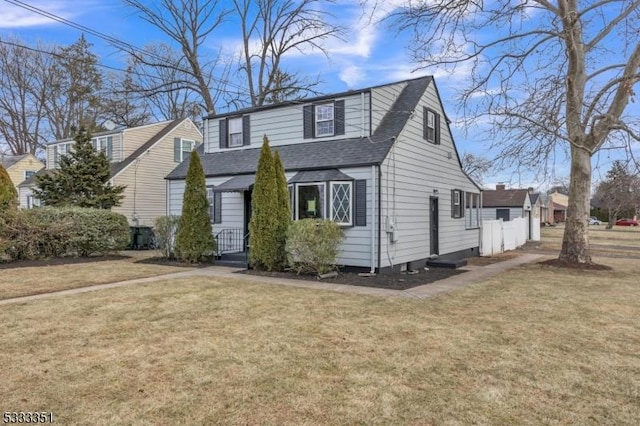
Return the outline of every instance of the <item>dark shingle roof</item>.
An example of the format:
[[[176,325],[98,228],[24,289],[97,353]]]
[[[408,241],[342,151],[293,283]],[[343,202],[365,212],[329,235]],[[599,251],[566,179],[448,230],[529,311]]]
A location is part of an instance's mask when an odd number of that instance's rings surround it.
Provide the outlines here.
[[[404,127],[427,87],[432,82],[432,77],[424,77],[408,81],[406,85],[371,137],[317,141],[275,147],[271,149],[279,152],[285,170],[315,170],[331,168],[364,166],[382,163],[397,136]],[[234,150],[205,154],[198,150],[206,177],[254,173],[256,171],[261,147],[241,150]],[[166,177],[170,180],[184,179],[187,173],[189,159],[183,162]]]
[[[540,196],[540,194],[538,193],[533,193],[531,194],[530,195],[531,204],[533,205],[536,204],[537,201]]]
[[[523,207],[528,191],[527,189],[508,189],[503,190],[483,190],[483,207]]]
[[[178,119],[169,123],[162,129],[125,159],[123,161],[111,164],[111,176],[113,177],[125,168],[152,146],[173,130],[186,119]]]

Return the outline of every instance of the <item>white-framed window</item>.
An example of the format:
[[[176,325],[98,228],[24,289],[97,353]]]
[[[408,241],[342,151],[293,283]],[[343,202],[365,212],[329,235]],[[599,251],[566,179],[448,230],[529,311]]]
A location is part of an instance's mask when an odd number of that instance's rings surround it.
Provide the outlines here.
[[[183,139],[181,139],[180,148],[180,163],[184,160],[189,157],[190,153],[195,149],[196,145],[195,141],[191,140]]]
[[[467,229],[480,228],[480,194],[467,192],[466,195],[465,209],[466,213],[465,216],[466,218],[465,223]]]
[[[315,106],[315,137],[327,136],[331,136],[335,133],[334,112],[334,107],[333,103],[329,104],[321,104]]]
[[[327,182],[298,183],[294,186],[290,186],[290,199],[291,205],[296,207],[292,209],[293,218],[297,220],[308,218],[330,219],[342,226],[353,226],[353,181],[329,181]],[[329,187],[328,200],[325,194],[327,186]]]
[[[294,220],[295,218],[295,214],[294,193],[294,185],[290,184],[288,186],[289,199],[289,203],[291,214],[291,219]]]
[[[55,146],[54,147],[54,168],[58,168],[59,166],[59,161],[61,157],[67,155],[71,150],[72,144],[71,142],[69,143],[59,144]]]
[[[325,182],[316,182],[314,183],[302,183],[296,184],[296,197],[297,201],[296,206],[296,218],[298,220],[307,218],[322,219],[326,217],[325,210]]]
[[[238,147],[243,145],[243,120],[241,116],[237,118],[232,118],[228,120],[228,147]]]
[[[353,223],[353,210],[352,206],[353,192],[353,182],[349,181],[343,181],[339,182],[330,182],[331,217],[331,220],[343,226],[351,226]]]
[[[464,217],[463,201],[463,197],[464,191],[456,189],[451,191],[452,201],[452,209],[451,214],[452,218],[460,218]]]
[[[435,114],[433,111],[427,110],[427,140],[432,143],[435,142],[436,127],[435,118]]]
[[[33,170],[25,170],[24,173],[24,180],[28,179],[36,174],[37,172]]]
[[[26,198],[26,202],[27,204],[25,208],[30,209],[42,206],[41,205],[41,203],[39,199],[35,197],[32,194],[28,194]]]

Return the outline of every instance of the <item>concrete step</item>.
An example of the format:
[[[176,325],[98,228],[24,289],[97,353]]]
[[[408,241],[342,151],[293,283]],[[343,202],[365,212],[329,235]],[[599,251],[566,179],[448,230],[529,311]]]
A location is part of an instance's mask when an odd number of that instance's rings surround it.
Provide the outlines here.
[[[452,260],[438,259],[433,259],[426,262],[427,266],[444,268],[455,269],[462,267],[467,265],[467,260],[465,259]]]

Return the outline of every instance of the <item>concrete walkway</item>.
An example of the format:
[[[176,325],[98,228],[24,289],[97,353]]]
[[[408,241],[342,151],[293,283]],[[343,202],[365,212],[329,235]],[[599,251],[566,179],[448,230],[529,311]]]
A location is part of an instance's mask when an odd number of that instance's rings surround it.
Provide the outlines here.
[[[485,266],[467,266],[460,269],[469,271],[439,281],[405,290],[396,290],[328,283],[320,281],[311,281],[277,278],[235,273],[239,269],[219,266],[195,269],[174,273],[151,277],[71,289],[10,299],[0,300],[0,305],[23,303],[58,296],[62,296],[120,287],[182,278],[203,276],[208,277],[230,278],[240,280],[314,289],[388,297],[399,297],[425,299],[463,287],[475,282],[479,282],[519,265],[535,261],[544,256],[539,254],[526,253],[514,258]]]

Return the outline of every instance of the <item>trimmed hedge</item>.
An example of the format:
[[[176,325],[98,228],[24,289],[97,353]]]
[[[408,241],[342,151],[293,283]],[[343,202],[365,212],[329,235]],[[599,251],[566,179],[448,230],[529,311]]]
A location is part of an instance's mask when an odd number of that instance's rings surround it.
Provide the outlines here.
[[[128,220],[122,215],[107,210],[79,208],[75,207],[63,208],[44,207],[35,209],[20,210],[6,220],[0,239],[4,240],[4,246],[5,256],[12,260],[32,259],[67,256],[87,256],[95,254],[104,254],[124,249],[130,241]]]
[[[288,229],[286,243],[286,249],[289,265],[298,273],[312,273],[320,275],[337,269],[336,264],[339,251],[339,246],[345,236],[339,225],[332,221],[320,219],[304,219],[293,222]]]

